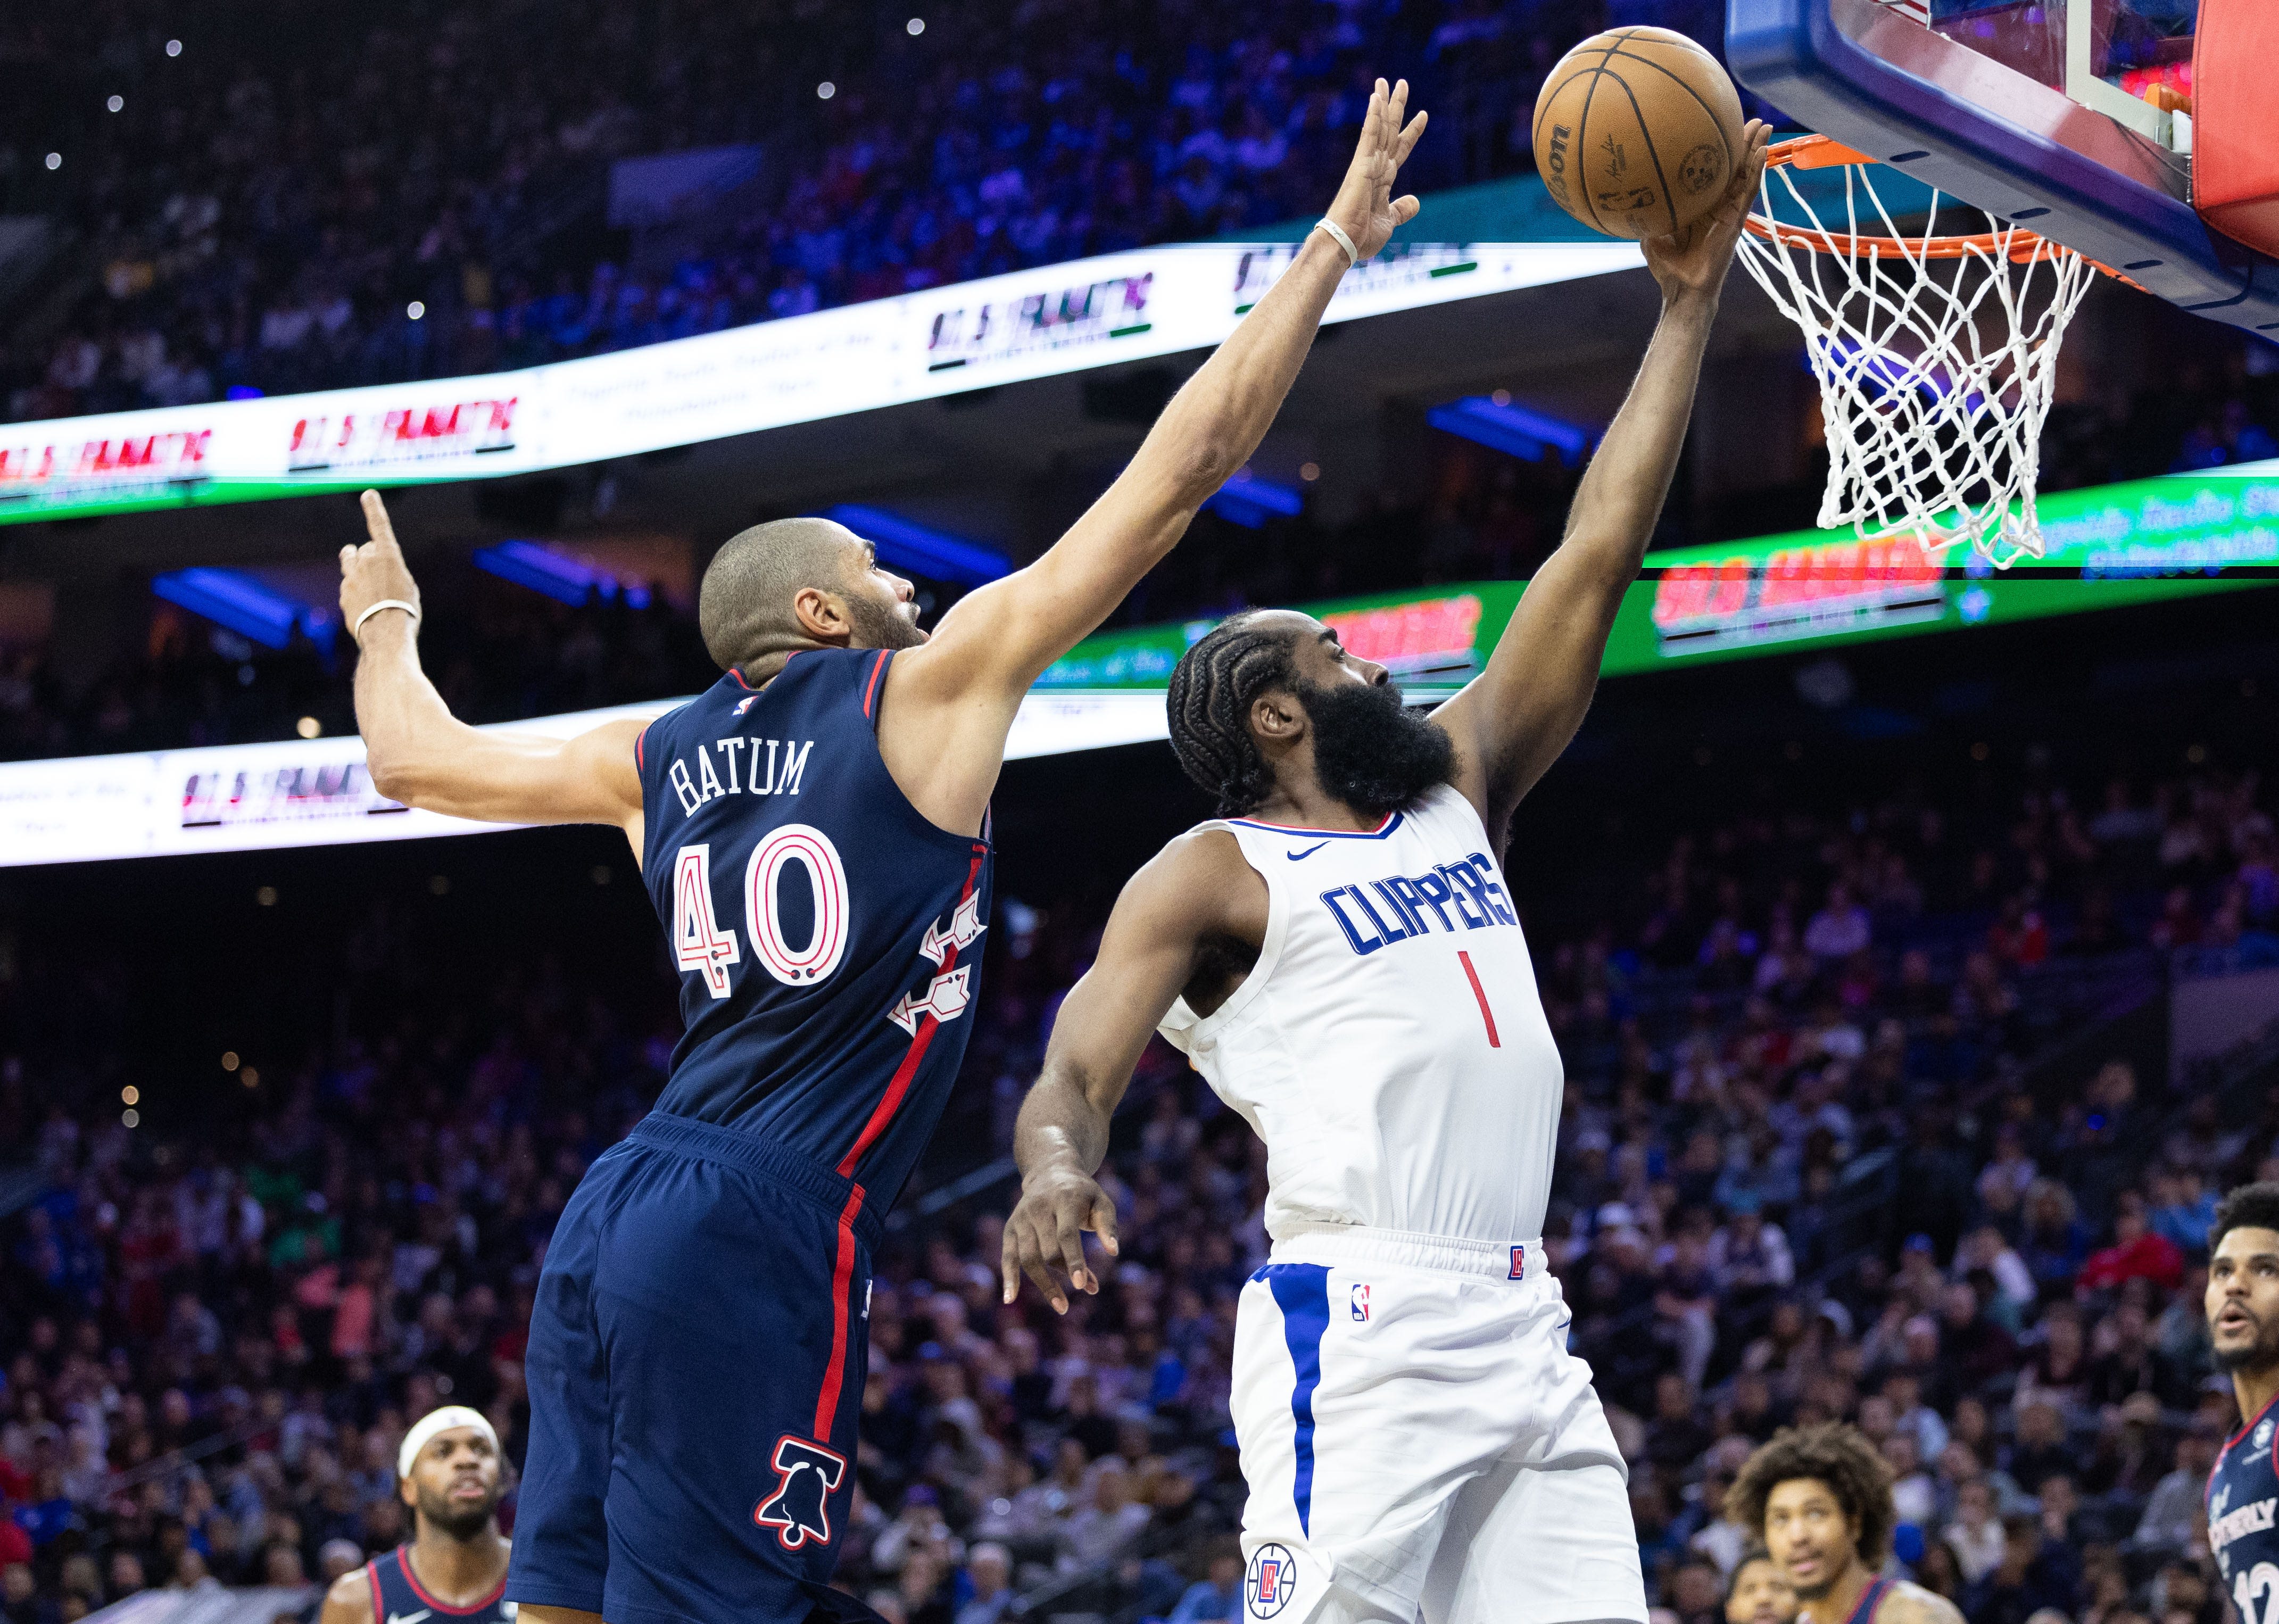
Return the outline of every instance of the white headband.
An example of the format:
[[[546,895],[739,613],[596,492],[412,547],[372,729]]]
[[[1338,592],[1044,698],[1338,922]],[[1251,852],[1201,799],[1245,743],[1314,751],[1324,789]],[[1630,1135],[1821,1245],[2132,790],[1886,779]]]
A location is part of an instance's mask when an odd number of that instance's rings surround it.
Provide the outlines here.
[[[398,1479],[408,1479],[420,1451],[440,1432],[459,1428],[472,1428],[480,1433],[495,1452],[499,1442],[491,1422],[477,1410],[460,1406],[446,1406],[431,1412],[411,1429],[400,1448],[398,1459]]]

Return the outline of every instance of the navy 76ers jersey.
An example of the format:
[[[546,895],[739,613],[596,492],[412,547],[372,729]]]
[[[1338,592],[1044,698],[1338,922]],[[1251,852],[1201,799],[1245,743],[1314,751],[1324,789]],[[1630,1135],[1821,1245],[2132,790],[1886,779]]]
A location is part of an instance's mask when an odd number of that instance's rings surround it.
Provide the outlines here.
[[[990,901],[990,845],[940,829],[913,808],[884,765],[874,733],[892,651],[827,649],[799,653],[773,680],[756,691],[733,670],[702,695],[650,724],[637,746],[646,819],[643,876],[680,975],[685,1029],[658,1110],[756,1133],[856,1181],[881,1211],[901,1189],[942,1110],[970,1032]]]
[[[2218,1456],[2207,1483],[2206,1498],[2209,1546],[2231,1591],[2242,1624],[2279,1624],[2279,1530],[2275,1530],[2275,1510],[2279,1510],[2279,1474],[2274,1474],[2274,1433],[2279,1423],[2268,1404],[2260,1413],[2230,1438]]]

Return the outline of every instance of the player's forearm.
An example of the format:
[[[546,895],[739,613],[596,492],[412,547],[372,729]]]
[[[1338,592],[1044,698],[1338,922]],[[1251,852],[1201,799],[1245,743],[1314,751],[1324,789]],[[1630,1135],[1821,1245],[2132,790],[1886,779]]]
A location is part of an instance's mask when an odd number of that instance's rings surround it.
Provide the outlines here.
[[[1107,1153],[1113,1104],[1103,1104],[1097,1092],[1065,1066],[1056,1065],[1049,1055],[1044,1071],[1025,1099],[1016,1122],[1014,1158],[1026,1184],[1039,1176],[1067,1172],[1089,1177],[1100,1166]]]
[[[1617,590],[1635,578],[1661,511],[1686,433],[1717,302],[1713,295],[1686,293],[1667,301],[1647,353],[1628,398],[1604,437],[1573,502],[1563,549],[1577,548],[1597,574]]]
[[[1250,459],[1277,415],[1304,362],[1326,308],[1347,267],[1343,252],[1324,232],[1310,232],[1293,263],[1167,406],[1134,460],[1133,473],[1161,479],[1175,506],[1194,509]]]
[[[367,753],[367,770],[377,790],[393,800],[440,810],[434,799],[447,791],[447,763],[481,735],[455,718],[420,665],[414,623],[406,616],[391,613],[374,617],[364,632],[354,683],[355,712]]]

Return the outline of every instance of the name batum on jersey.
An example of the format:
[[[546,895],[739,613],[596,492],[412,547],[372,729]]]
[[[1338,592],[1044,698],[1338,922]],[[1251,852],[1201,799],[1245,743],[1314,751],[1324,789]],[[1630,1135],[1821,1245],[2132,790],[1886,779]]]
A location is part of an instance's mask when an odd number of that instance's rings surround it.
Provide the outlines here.
[[[673,758],[665,778],[685,814],[692,815],[710,801],[728,795],[798,795],[814,741],[730,736],[697,747],[687,755]]]
[[[1364,956],[1394,943],[1429,935],[1434,927],[1446,933],[1519,924],[1492,862],[1484,853],[1474,852],[1464,861],[1440,864],[1427,873],[1414,876],[1396,875],[1372,881],[1338,886],[1319,894],[1354,953]]]

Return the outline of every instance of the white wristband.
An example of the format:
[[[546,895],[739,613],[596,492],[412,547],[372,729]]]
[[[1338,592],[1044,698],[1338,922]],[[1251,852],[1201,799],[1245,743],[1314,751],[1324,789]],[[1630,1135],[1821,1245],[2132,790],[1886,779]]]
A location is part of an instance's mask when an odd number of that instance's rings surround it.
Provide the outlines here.
[[[350,629],[352,638],[359,642],[362,627],[377,614],[385,610],[395,609],[406,612],[416,624],[420,618],[420,609],[415,603],[401,600],[388,599],[379,601],[368,606],[357,618]]]
[[[1355,245],[1347,234],[1333,221],[1325,217],[1316,223],[1318,228],[1329,234],[1347,257],[1349,269],[1357,264],[1359,257]]]

